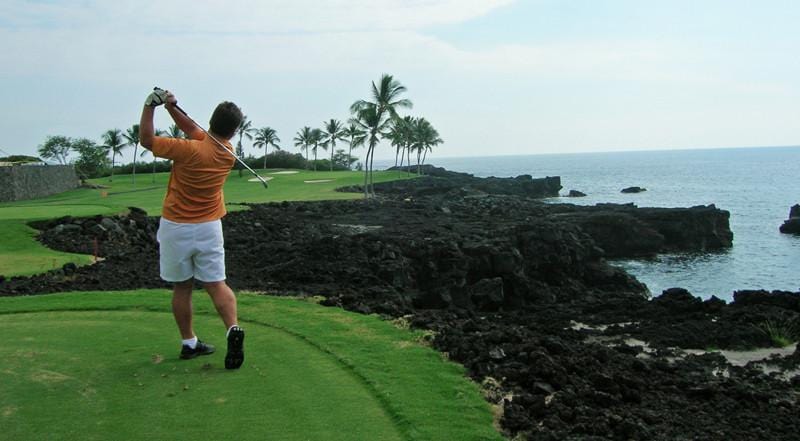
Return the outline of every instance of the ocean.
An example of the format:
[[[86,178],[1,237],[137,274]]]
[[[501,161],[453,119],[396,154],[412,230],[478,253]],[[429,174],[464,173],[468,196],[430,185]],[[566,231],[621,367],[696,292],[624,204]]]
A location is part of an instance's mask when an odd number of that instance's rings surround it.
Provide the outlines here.
[[[634,204],[641,207],[686,207],[712,204],[731,213],[730,223],[734,236],[733,248],[722,252],[660,255],[652,259],[613,261],[647,285],[654,296],[671,287],[682,287],[703,298],[714,296],[730,301],[735,290],[756,289],[800,291],[800,237],[782,234],[777,229],[788,218],[790,206],[800,203],[800,147],[763,147],[752,148],[565,154],[447,158],[429,157],[428,163],[481,177],[506,177],[529,174],[534,177],[561,176],[563,196],[573,189],[587,193],[585,198],[550,198],[549,202],[588,205],[605,202]],[[647,192],[623,195],[619,190],[631,186],[645,187]],[[376,161],[376,169],[394,165],[394,161]]]

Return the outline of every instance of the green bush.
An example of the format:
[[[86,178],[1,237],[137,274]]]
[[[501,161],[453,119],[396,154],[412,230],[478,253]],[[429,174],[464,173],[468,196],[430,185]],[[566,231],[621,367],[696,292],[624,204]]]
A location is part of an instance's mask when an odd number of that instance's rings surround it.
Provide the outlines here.
[[[137,161],[136,166],[136,174],[150,174],[154,170],[152,161],[148,162]],[[170,160],[158,159],[155,165],[155,172],[158,173],[171,171],[172,167],[172,163]],[[131,174],[133,169],[133,163],[114,167],[115,174]],[[103,176],[109,175],[107,174]]]

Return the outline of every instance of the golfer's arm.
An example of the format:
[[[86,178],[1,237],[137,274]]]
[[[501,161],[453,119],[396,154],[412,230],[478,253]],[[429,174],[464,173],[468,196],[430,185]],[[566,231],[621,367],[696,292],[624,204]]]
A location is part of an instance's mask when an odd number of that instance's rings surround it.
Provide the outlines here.
[[[168,103],[165,107],[176,124],[190,139],[202,139],[204,135],[203,131],[185,114],[179,110],[175,106]]]
[[[139,141],[142,146],[151,151],[153,140],[155,136],[154,129],[154,107],[144,105],[140,121],[139,134]]]

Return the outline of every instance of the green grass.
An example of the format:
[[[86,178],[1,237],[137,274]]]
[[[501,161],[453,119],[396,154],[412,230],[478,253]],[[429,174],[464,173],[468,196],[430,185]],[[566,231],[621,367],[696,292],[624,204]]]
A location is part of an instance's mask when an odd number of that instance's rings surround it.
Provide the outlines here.
[[[0,276],[29,275],[59,267],[68,262],[85,264],[91,261],[89,257],[53,251],[43,247],[34,239],[33,230],[27,227],[26,223],[32,220],[49,219],[67,215],[78,216],[121,213],[131,206],[142,208],[152,215],[160,215],[169,175],[168,173],[138,175],[134,186],[131,175],[117,175],[111,183],[108,178],[94,179],[93,183],[108,186],[107,189],[79,189],[40,199],[0,204]],[[282,170],[259,170],[261,176],[272,177],[269,189],[265,190],[259,182],[249,182],[252,177],[246,170],[240,179],[237,171],[231,172],[224,188],[226,202],[235,204],[244,202],[255,203],[291,200],[322,200],[359,198],[360,194],[336,192],[335,188],[362,183],[363,173],[342,171],[333,172],[323,171],[318,172],[299,170],[294,174],[273,174]],[[375,172],[375,182],[407,178],[407,174],[400,172]],[[240,210],[243,206],[231,205],[229,211]],[[330,180],[329,182],[305,183],[314,180]]]
[[[169,310],[169,292],[160,289],[112,293],[97,292],[25,297],[0,298],[0,326],[5,344],[0,345],[0,420],[6,440],[116,439],[391,440],[502,440],[493,428],[491,414],[476,385],[465,379],[462,367],[443,360],[438,353],[418,343],[421,334],[397,328],[373,316],[363,316],[299,300],[239,294],[240,322],[247,328],[246,363],[239,372],[222,369],[223,352],[189,361],[178,360],[177,334]],[[224,329],[205,294],[195,295],[196,329],[201,337],[213,343],[223,343]]]
[[[135,439],[420,440],[502,440],[492,425],[492,412],[474,384],[465,378],[462,367],[446,361],[437,352],[420,344],[423,334],[400,329],[373,316],[363,316],[299,300],[239,294],[240,322],[248,329],[246,366],[234,372],[222,369],[224,330],[205,295],[196,295],[196,329],[202,338],[221,347],[217,354],[189,361],[178,361],[177,333],[169,309],[169,292],[160,289],[125,292],[91,292],[25,297],[0,298],[0,326],[4,342],[0,347],[0,424],[3,440]],[[94,181],[110,187],[102,190],[80,189],[41,199],[0,204],[0,275],[26,275],[56,268],[67,262],[90,263],[91,257],[51,251],[34,240],[35,231],[25,224],[32,220],[124,212],[129,205],[142,208],[152,215],[159,215],[168,174],[156,174],[154,184],[150,175],[139,175],[134,187],[129,176],[116,176],[112,184],[105,178]],[[261,174],[274,177],[268,190],[233,171],[224,187],[227,203],[360,198],[358,194],[337,193],[334,188],[360,183],[364,176],[356,172],[305,172],[272,175],[270,169]],[[376,182],[404,178],[407,174],[381,172],[375,174]],[[305,180],[328,180],[332,182],[309,183]],[[235,204],[228,209],[245,209]]]
[[[800,337],[800,331],[798,328],[798,323],[787,319],[779,320],[767,320],[756,325],[756,328],[767,336],[775,347],[784,348],[798,341],[798,337]]]
[[[36,230],[28,226],[23,222],[12,220],[0,220],[0,274],[5,273],[11,275],[31,275],[62,267],[65,262],[73,262],[77,264],[90,264],[93,260],[92,256],[59,252],[47,248],[35,240]]]

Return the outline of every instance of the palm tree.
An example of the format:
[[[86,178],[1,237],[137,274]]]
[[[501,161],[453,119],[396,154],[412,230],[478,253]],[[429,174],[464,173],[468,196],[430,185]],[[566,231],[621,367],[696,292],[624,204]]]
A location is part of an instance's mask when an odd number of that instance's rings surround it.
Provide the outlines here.
[[[166,132],[165,135],[172,138],[186,138],[186,134],[175,124],[172,124]]]
[[[352,149],[363,145],[366,139],[366,132],[358,128],[357,124],[351,123],[348,128],[344,129],[344,136],[348,138],[349,140],[348,167],[350,167],[350,159],[352,155]]]
[[[276,130],[269,127],[264,127],[256,131],[254,147],[264,147],[265,151],[264,160],[264,164],[263,168],[266,169],[266,161],[268,152],[268,148],[271,144],[275,149],[280,150],[280,147],[275,143],[281,142],[280,138],[276,134]]]
[[[306,154],[306,168],[308,168],[308,151],[309,145],[313,143],[313,136],[311,127],[306,126],[299,130],[294,138],[295,146],[300,147],[301,151],[305,150]]]
[[[355,116],[354,121],[362,128],[369,132],[369,145],[365,161],[365,198],[369,197],[369,192],[366,187],[372,184],[372,169],[375,147],[379,141],[390,120],[398,117],[397,109],[401,107],[412,108],[412,102],[407,99],[402,99],[398,97],[407,90],[397,81],[391,75],[383,74],[380,79],[378,85],[372,81],[372,97],[373,101],[359,100],[352,104],[350,110]]]
[[[418,175],[421,174],[421,164],[423,163],[428,151],[432,151],[433,147],[443,142],[435,128],[426,120],[423,118],[418,118],[415,122],[413,129],[414,148],[417,153],[417,169]],[[420,159],[424,151],[424,156],[421,162]]]
[[[365,199],[369,198],[371,194],[374,194],[370,187],[372,175],[371,170],[371,154],[382,136],[386,136],[385,132],[389,127],[391,120],[384,115],[379,114],[377,106],[365,106],[357,111],[356,117],[351,119],[351,122],[367,133],[366,138],[368,142],[368,149],[365,158],[365,178],[364,189]]]
[[[324,149],[327,149],[327,144],[323,143],[323,131],[317,128],[311,130],[311,135],[310,142],[314,145],[312,149],[314,156],[314,171],[317,172],[317,156],[318,148],[321,144]]]
[[[237,155],[244,160],[244,153],[242,143],[243,136],[249,140],[253,140],[253,133],[257,130],[252,127],[252,122],[248,120],[247,116],[244,116],[239,125],[236,132],[239,137],[237,144]],[[243,173],[241,165],[237,162],[237,167],[239,172],[239,176],[241,179]]]
[[[133,146],[134,148],[133,159],[132,182],[135,187],[135,180],[136,164],[137,152],[138,146],[140,142],[139,131],[139,124],[135,124],[130,128],[126,132],[123,136],[126,142],[125,142],[124,146]]]
[[[323,142],[326,147],[330,144],[331,150],[330,170],[333,171],[333,160],[334,152],[337,140],[343,141],[347,139],[344,128],[341,122],[332,118],[331,120],[324,124],[326,129],[322,132]]]
[[[157,159],[153,153],[153,158],[151,174],[151,178],[152,178],[151,182],[155,184],[155,175],[156,171]],[[170,136],[170,132],[158,129],[155,129],[155,136]],[[144,157],[148,153],[152,153],[152,152],[144,148],[140,154],[140,157]]]
[[[402,140],[400,163],[400,168],[402,168],[406,152],[408,152],[408,166],[410,166],[410,147],[413,142],[413,127],[415,119],[410,116],[406,116],[395,121],[395,126],[399,126],[399,135]]]
[[[116,155],[121,154],[121,150],[125,147],[123,140],[121,129],[111,129],[102,134],[103,147],[112,153],[112,158],[110,182],[113,182],[113,175]]]

